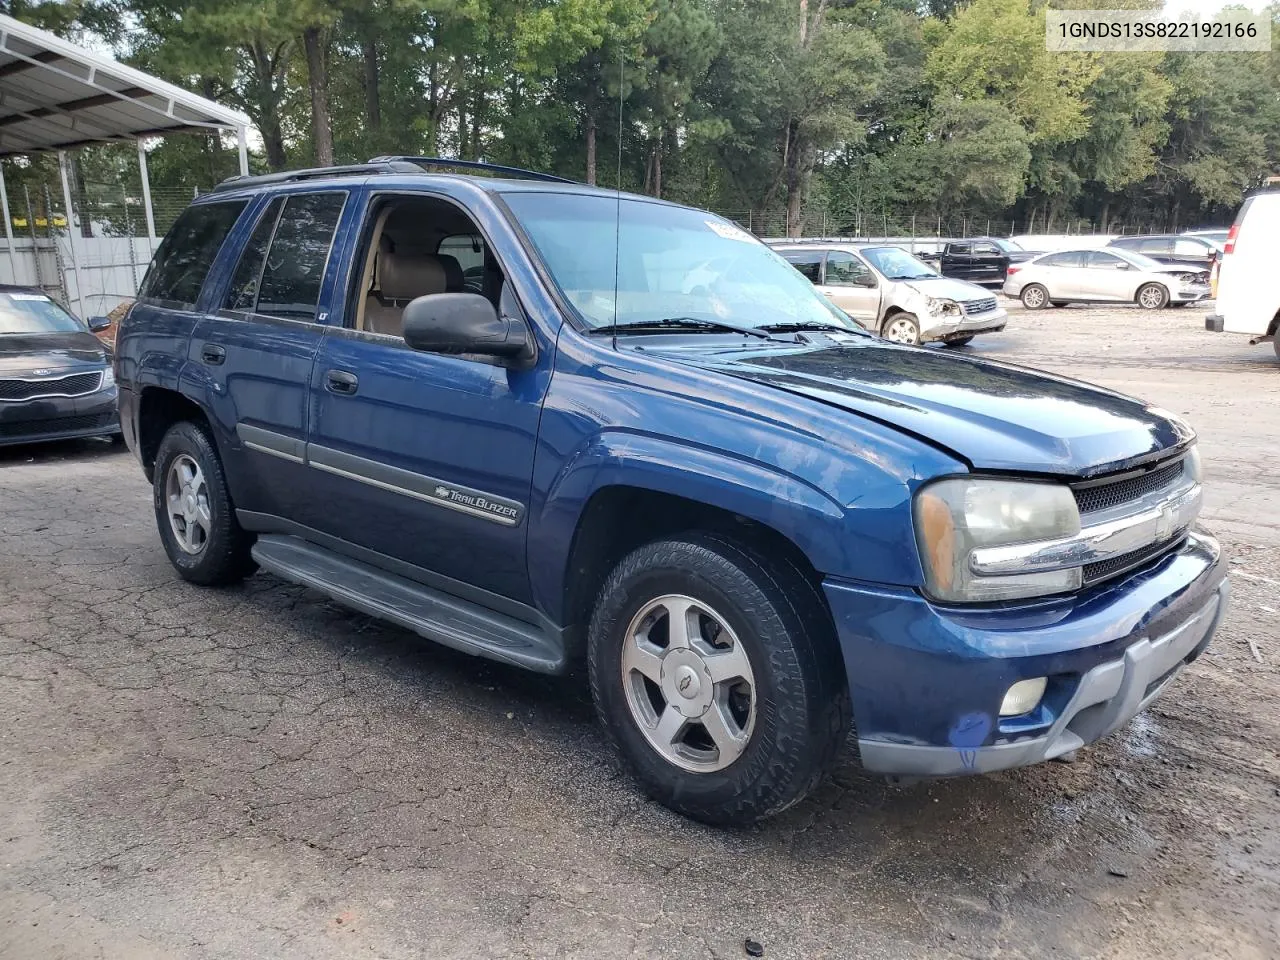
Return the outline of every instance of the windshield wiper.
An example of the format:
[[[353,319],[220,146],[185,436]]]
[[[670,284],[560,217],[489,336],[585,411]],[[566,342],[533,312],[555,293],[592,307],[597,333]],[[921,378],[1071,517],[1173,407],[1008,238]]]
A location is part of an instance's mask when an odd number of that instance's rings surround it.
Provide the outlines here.
[[[691,317],[671,317],[651,320],[640,320],[596,327],[592,332],[597,334],[608,333],[617,330],[632,333],[650,331],[660,332],[673,329],[682,329],[709,332],[732,332],[769,339],[771,335],[762,329]]]
[[[792,321],[763,325],[759,329],[771,332],[816,331],[832,331],[844,333],[853,333],[858,331],[835,324],[816,321]]]

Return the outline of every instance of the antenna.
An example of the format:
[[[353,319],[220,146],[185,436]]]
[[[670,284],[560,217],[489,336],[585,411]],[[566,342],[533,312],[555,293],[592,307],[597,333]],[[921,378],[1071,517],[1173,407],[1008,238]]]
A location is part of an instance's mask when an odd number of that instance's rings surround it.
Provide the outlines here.
[[[618,98],[619,106],[615,193],[616,197],[615,218],[615,265],[613,311],[613,321],[611,335],[613,350],[617,348],[617,327],[619,292],[620,234],[622,149],[623,135],[623,96],[625,49],[625,42],[619,45],[619,85]]]

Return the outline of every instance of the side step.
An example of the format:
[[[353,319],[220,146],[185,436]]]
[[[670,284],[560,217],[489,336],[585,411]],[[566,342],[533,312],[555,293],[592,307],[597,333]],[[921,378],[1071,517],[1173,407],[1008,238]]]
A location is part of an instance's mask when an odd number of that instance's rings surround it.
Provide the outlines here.
[[[372,616],[394,622],[426,638],[458,650],[544,673],[562,673],[567,661],[561,645],[536,626],[365,564],[292,536],[261,535],[252,550],[252,556],[262,568],[282,578],[325,593],[337,601]]]

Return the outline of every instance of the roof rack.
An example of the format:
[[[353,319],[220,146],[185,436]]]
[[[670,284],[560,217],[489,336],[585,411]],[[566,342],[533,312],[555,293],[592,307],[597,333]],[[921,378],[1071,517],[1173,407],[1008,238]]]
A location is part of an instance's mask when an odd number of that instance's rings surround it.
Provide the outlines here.
[[[577,181],[541,172],[515,167],[483,162],[435,157],[391,156],[381,156],[370,159],[369,164],[386,163],[408,163],[429,170],[438,168],[485,171],[523,178],[550,182],[573,183]]]
[[[380,158],[367,163],[303,169],[251,176],[238,175],[227,178],[214,187],[212,192],[222,192],[246,187],[324,178],[401,173],[421,173],[421,167],[414,164],[394,162]]]
[[[553,182],[572,183],[576,181],[544,173],[519,168],[481,162],[432,157],[380,156],[361,164],[311,168],[252,176],[237,175],[227,178],[212,189],[215,193],[250,187],[325,178],[398,174],[425,174],[437,169],[456,169],[485,171],[529,179]]]

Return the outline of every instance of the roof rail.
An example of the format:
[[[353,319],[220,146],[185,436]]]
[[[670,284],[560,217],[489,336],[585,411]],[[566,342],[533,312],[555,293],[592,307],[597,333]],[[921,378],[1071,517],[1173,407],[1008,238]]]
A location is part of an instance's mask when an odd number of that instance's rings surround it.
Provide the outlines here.
[[[212,192],[223,192],[247,187],[333,177],[358,176],[398,173],[422,173],[421,167],[415,164],[397,162],[395,158],[380,158],[368,163],[303,169],[251,176],[238,175],[227,178],[214,187]]]
[[[493,172],[523,178],[550,182],[573,183],[577,181],[541,172],[516,167],[473,161],[435,157],[393,156],[381,156],[370,159],[369,164],[400,162],[412,164],[424,169],[447,168]]]

